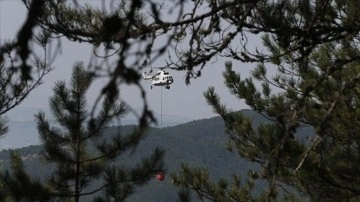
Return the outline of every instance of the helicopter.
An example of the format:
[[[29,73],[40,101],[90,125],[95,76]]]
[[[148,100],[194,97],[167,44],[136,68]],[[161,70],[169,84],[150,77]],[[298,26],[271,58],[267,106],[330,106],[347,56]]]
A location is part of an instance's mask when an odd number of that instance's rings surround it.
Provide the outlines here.
[[[170,89],[170,86],[173,82],[174,81],[172,76],[165,70],[163,69],[159,71],[154,75],[152,75],[146,72],[142,72],[144,80],[152,80],[152,84],[150,87],[152,90],[153,86],[164,86],[167,88],[165,89]]]

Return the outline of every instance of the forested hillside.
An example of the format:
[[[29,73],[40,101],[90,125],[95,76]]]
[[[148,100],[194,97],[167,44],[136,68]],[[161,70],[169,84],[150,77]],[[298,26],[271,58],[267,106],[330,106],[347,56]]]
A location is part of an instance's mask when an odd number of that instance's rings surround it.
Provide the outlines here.
[[[181,163],[185,163],[194,166],[207,168],[213,178],[225,178],[230,176],[235,173],[238,174],[245,174],[252,165],[241,159],[234,153],[225,150],[226,137],[223,120],[219,117],[215,117],[208,119],[198,120],[175,126],[161,129],[157,128],[150,128],[147,137],[137,146],[135,154],[129,153],[117,161],[118,165],[121,166],[121,162],[125,162],[128,164],[141,158],[156,147],[162,148],[166,151],[165,156],[165,168],[167,169],[164,181],[158,181],[154,178],[149,184],[138,190],[128,201],[145,201],[161,202],[176,201],[177,197],[177,190],[171,183],[169,175],[179,169]],[[18,150],[21,154],[24,160],[27,170],[34,176],[43,176],[50,171],[51,166],[46,164],[43,160],[39,159],[39,154],[42,150],[42,146],[29,146]],[[250,110],[243,110],[243,113],[257,121],[254,122],[259,123],[265,121],[263,117]],[[0,159],[4,168],[8,167],[9,155],[9,150],[3,150],[0,154]],[[111,134],[114,130],[131,130],[132,126],[113,127],[108,128],[103,132]]]

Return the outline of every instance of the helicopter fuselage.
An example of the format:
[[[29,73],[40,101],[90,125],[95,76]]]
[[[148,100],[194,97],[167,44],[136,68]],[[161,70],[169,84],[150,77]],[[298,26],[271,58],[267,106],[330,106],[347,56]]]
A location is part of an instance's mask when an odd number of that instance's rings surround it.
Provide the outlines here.
[[[174,82],[173,78],[167,71],[163,70],[162,70],[160,71],[159,71],[154,75],[147,74],[145,71],[143,74],[143,76],[145,80],[152,80],[152,85],[155,86],[164,86],[168,89],[169,89],[171,84]],[[152,89],[152,86],[151,87]]]

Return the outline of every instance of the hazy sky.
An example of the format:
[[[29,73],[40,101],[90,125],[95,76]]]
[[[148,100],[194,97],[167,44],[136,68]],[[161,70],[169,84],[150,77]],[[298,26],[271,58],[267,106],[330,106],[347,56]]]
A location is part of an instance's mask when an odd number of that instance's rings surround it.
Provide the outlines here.
[[[244,102],[234,97],[225,86],[222,74],[224,70],[224,60],[219,59],[211,62],[203,69],[201,78],[192,80],[189,86],[185,86],[185,72],[170,71],[175,80],[170,90],[162,88],[162,110],[163,114],[174,115],[187,118],[191,120],[214,117],[215,115],[203,96],[203,92],[207,90],[209,86],[214,86],[217,92],[221,97],[222,101],[232,109],[237,110],[247,108]],[[73,64],[78,61],[83,61],[87,65],[91,52],[91,46],[84,47],[84,44],[71,43],[63,40],[62,47],[62,54],[58,56],[53,65],[55,69],[47,75],[42,85],[33,91],[20,107],[44,107],[48,106],[48,97],[52,95],[52,89],[56,80],[66,80],[70,77]],[[26,10],[20,1],[14,0],[0,0],[0,39],[1,41],[14,39],[20,26],[24,21],[26,14]],[[149,81],[143,81],[143,85],[147,90],[147,94],[148,102],[152,110],[160,113],[161,105],[160,95],[161,91],[161,87],[156,87],[151,90]],[[138,91],[133,87],[127,87],[125,86],[121,88],[121,97],[129,103],[133,108],[139,108],[143,105]],[[247,76],[250,70],[256,64],[240,64],[232,67],[236,70]],[[89,101],[91,104],[97,95],[102,86],[99,82],[92,86],[89,95]]]

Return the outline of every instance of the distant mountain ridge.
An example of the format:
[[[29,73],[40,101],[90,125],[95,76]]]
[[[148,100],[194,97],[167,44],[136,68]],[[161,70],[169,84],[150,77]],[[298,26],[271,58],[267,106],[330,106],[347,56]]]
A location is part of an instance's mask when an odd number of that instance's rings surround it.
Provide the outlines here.
[[[36,126],[34,115],[41,111],[45,113],[49,120],[53,120],[50,112],[48,108],[30,107],[20,107],[12,109],[7,115],[9,131],[4,137],[0,139],[0,149],[12,149],[30,146],[31,145],[38,145],[41,143]],[[153,127],[164,127],[173,126],[191,121],[191,120],[186,118],[174,115],[162,114],[163,115],[154,112],[155,118],[156,116],[158,123]],[[120,119],[120,122],[115,121],[112,125],[134,125],[139,123],[134,115],[130,114],[124,118]]]

